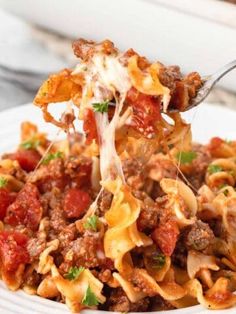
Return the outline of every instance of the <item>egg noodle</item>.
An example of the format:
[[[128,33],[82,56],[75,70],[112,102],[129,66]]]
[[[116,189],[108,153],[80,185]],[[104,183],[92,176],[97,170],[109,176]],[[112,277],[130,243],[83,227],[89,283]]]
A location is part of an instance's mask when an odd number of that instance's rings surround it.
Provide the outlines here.
[[[184,77],[177,66],[166,67],[159,62],[151,63],[131,49],[122,53],[108,40],[98,43],[81,39],[73,43],[74,54],[80,59],[74,70],[66,69],[50,76],[41,86],[33,102],[42,110],[45,121],[52,123],[66,133],[66,139],[51,141],[30,122],[24,122],[21,127],[21,143],[15,152],[3,155],[0,164],[0,271],[2,279],[10,290],[22,288],[25,292],[65,303],[73,313],[86,308],[123,312],[142,312],[181,308],[199,304],[209,309],[223,309],[236,305],[236,246],[236,142],[214,138],[205,146],[192,143],[190,125],[183,120],[179,112],[185,111],[202,83],[199,73],[194,72]],[[67,110],[57,120],[49,111],[50,104],[56,106],[60,102],[67,102]],[[73,125],[76,118],[82,121],[84,134],[78,132]],[[79,108],[79,116],[75,116],[74,108]]]

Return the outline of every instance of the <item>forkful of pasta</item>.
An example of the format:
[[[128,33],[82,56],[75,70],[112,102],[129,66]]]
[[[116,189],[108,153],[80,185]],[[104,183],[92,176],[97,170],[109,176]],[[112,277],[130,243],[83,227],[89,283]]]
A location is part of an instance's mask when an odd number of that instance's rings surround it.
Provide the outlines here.
[[[79,119],[83,120],[85,133],[89,142],[96,137],[96,123],[99,119],[99,114],[108,115],[110,120],[116,116],[115,120],[118,126],[124,123],[146,138],[153,138],[160,130],[163,125],[161,113],[165,113],[176,119],[177,113],[186,111],[200,104],[207,96],[218,81],[225,75],[236,67],[236,61],[229,63],[213,75],[202,77],[196,72],[192,72],[184,76],[178,66],[166,66],[159,62],[152,63],[131,49],[121,53],[110,40],[106,40],[100,43],[79,39],[73,43],[74,54],[79,58],[79,62],[75,69],[66,69],[50,76],[42,85],[33,102],[42,109],[45,120],[67,130],[68,126],[62,118],[59,122],[48,111],[48,104],[69,101],[79,108]]]

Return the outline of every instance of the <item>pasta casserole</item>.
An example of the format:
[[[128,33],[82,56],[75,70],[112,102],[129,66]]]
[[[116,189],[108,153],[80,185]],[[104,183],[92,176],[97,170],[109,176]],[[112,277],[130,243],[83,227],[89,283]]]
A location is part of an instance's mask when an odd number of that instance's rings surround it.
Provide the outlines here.
[[[11,291],[21,288],[26,292],[66,304],[72,312],[79,312],[85,308],[122,312],[145,312],[181,308],[199,304],[209,309],[222,309],[234,306],[236,302],[236,237],[236,141],[228,141],[215,136],[206,146],[192,142],[190,125],[181,118],[180,112],[187,110],[202,83],[200,75],[195,72],[183,76],[178,66],[165,66],[159,62],[152,63],[132,50],[121,52],[108,39],[100,43],[79,39],[73,43],[73,51],[80,61],[74,69],[66,69],[50,76],[41,86],[33,102],[42,110],[45,121],[52,123],[65,133],[65,139],[50,139],[29,121],[21,124],[21,142],[14,152],[4,154],[0,161],[0,276]],[[67,107],[58,120],[50,113],[49,105],[65,102]],[[82,120],[84,133],[80,133],[75,126],[76,119]]]

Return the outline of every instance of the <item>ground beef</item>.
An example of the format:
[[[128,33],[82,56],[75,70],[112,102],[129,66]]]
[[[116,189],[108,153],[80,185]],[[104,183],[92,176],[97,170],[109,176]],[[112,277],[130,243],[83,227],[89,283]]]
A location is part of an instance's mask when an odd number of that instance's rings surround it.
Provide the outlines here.
[[[202,86],[202,81],[200,75],[196,72],[191,72],[186,76],[184,77],[183,82],[187,88],[188,90],[188,95],[190,99],[195,97],[198,89]]]
[[[144,292],[147,296],[152,297],[156,295],[157,294],[156,290],[156,286],[153,286],[153,282],[149,280],[146,270],[138,268],[134,268],[131,275],[130,276],[130,282],[135,286],[138,291],[140,291]]]
[[[65,161],[65,174],[69,176],[70,180],[72,180],[72,183],[73,187],[77,187],[79,188],[83,187],[87,189],[90,188],[91,184],[92,161],[90,157],[88,158],[83,156],[79,156],[77,157],[72,157]]]
[[[205,249],[214,242],[214,234],[213,232],[207,223],[205,223],[200,220],[197,221],[197,222],[187,228],[186,229],[184,237],[184,242],[187,248],[190,249],[194,249],[200,251],[204,250]]]
[[[103,53],[107,55],[113,54],[117,52],[117,49],[115,48],[113,43],[109,40],[105,40],[99,43],[90,40],[86,40],[82,38],[79,39],[74,41],[72,45],[72,48],[74,52],[75,56],[85,61],[89,60],[95,53],[99,53],[99,52]]]
[[[181,268],[182,268],[186,269],[187,261],[187,256],[188,252],[186,247],[184,241],[183,235],[181,235],[176,244],[175,250],[174,251],[171,257],[172,262],[177,266]]]
[[[98,199],[98,215],[100,216],[104,216],[105,213],[110,209],[113,197],[113,194],[110,192],[106,190],[103,190],[100,195]]]
[[[135,190],[139,190],[142,189],[145,183],[145,180],[146,176],[144,172],[146,172],[143,170],[145,170],[141,162],[140,162],[135,159],[127,159],[122,162],[122,166],[126,181],[129,186]]]
[[[68,248],[71,242],[75,239],[77,231],[74,223],[71,224],[62,229],[62,231],[58,234],[58,238],[60,242],[60,249]]]
[[[223,224],[221,219],[217,219],[218,218],[214,219],[210,219],[208,223],[213,232],[215,236],[226,240],[227,238],[227,232],[225,228],[224,229],[224,224]]]
[[[74,263],[78,266],[83,266],[87,268],[92,268],[97,267],[103,265],[106,261],[105,255],[103,249],[103,244],[101,239],[95,234],[96,235],[86,235],[85,234],[83,238],[76,239],[76,240],[72,242],[71,246],[73,253],[73,263]]]
[[[26,270],[24,277],[24,284],[27,285],[31,287],[37,287],[40,283],[42,279],[40,274],[35,271],[31,272],[27,272]]]
[[[170,67],[161,66],[159,73],[159,78],[161,83],[166,86],[170,89],[171,97],[169,107],[178,109],[184,111],[189,104],[191,99],[196,96],[197,90],[201,87],[202,83],[200,75],[196,72],[193,72],[184,77],[181,74],[179,66],[168,66]]]
[[[31,259],[31,263],[35,260],[37,260],[38,259],[40,255],[46,247],[46,241],[45,239],[37,238],[30,238],[27,244],[27,250],[29,254]]]
[[[139,217],[137,221],[138,229],[141,231],[149,231],[155,228],[158,222],[158,220],[160,213],[160,208],[157,203],[154,202],[145,192],[137,191],[133,193],[138,199],[142,200],[141,207],[141,211]]]
[[[148,177],[153,180],[157,182],[159,182],[164,178],[170,178],[175,179],[177,175],[177,169],[173,162],[169,159],[165,158],[162,154],[155,154],[157,155],[153,155],[147,165],[147,167]]]
[[[199,189],[202,185],[204,181],[207,168],[212,159],[209,152],[206,149],[203,145],[198,144],[194,144],[193,147],[193,151],[197,153],[197,154],[196,158],[192,161],[192,163],[181,166],[181,169],[185,175],[188,181],[197,189]]]
[[[161,209],[159,210],[160,216],[159,215],[160,224],[162,224],[162,226],[165,222],[171,220],[171,219],[173,215],[172,209],[168,205],[169,201],[169,197],[168,195],[164,195],[164,196],[157,197],[155,201],[159,207]]]
[[[180,81],[182,78],[182,77],[179,66],[167,66],[169,67],[162,66],[160,69],[159,73],[159,77],[160,81],[163,85],[167,87],[173,92],[176,86],[176,81]]]
[[[56,188],[60,189],[60,191],[64,190],[65,187],[68,181],[68,177],[65,174],[64,162],[61,158],[57,158],[57,159],[50,161],[48,165],[43,165],[34,172],[30,177],[30,182],[35,183],[38,187],[41,193],[44,193]]]
[[[119,288],[112,290],[112,291],[111,295],[108,301],[108,310],[111,311],[124,313],[125,312],[144,312],[148,310],[149,303],[149,299],[145,298],[135,303],[131,303],[128,298],[124,291],[120,288]]]
[[[46,196],[50,199],[48,199],[48,207],[49,205],[48,213],[50,220],[50,228],[52,229],[53,233],[59,233],[63,231],[63,230],[67,225],[68,224],[65,217],[63,208],[62,204],[63,202],[62,197],[59,190],[55,188]]]
[[[152,298],[150,298],[150,306],[149,310],[152,311],[162,311],[171,310],[175,309],[175,307],[167,301],[165,300],[160,296],[156,296]]]

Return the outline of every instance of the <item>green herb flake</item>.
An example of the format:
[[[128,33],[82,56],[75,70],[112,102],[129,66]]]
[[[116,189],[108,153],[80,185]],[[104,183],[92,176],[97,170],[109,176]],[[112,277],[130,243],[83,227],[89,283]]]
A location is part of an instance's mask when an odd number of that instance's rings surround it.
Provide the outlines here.
[[[82,300],[82,304],[88,306],[95,306],[99,304],[99,302],[96,296],[91,289],[89,285],[84,296]]]
[[[164,254],[158,253],[160,254],[155,254],[152,258],[153,262],[153,266],[152,267],[156,269],[162,269],[164,266],[166,262],[166,258]]]
[[[83,226],[84,226],[85,229],[91,230],[96,232],[97,231],[98,217],[95,215],[88,217],[86,221]]]
[[[94,109],[95,112],[98,112],[103,113],[108,112],[108,106],[109,102],[108,100],[100,103],[93,103],[92,105]]]
[[[50,153],[43,159],[42,164],[47,165],[50,161],[58,158],[62,158],[63,157],[63,153],[61,152],[57,152],[55,153]]]
[[[6,178],[2,177],[0,177],[0,188],[4,188],[7,184],[8,180]]]
[[[79,268],[75,266],[76,267],[71,267],[68,272],[65,276],[66,279],[71,280],[76,280],[84,270],[85,268],[80,266]]]
[[[197,153],[192,151],[187,152],[183,151],[179,152],[178,152],[176,156],[177,160],[181,163],[179,164],[188,164],[192,163],[193,160],[197,157]]]
[[[20,144],[20,147],[26,150],[32,149],[36,149],[40,144],[40,140],[36,140],[33,139],[25,141]]]
[[[208,166],[208,170],[209,174],[213,174],[219,172],[223,170],[220,166],[212,164]]]
[[[223,191],[224,195],[227,196],[228,196],[229,192],[227,189]]]

